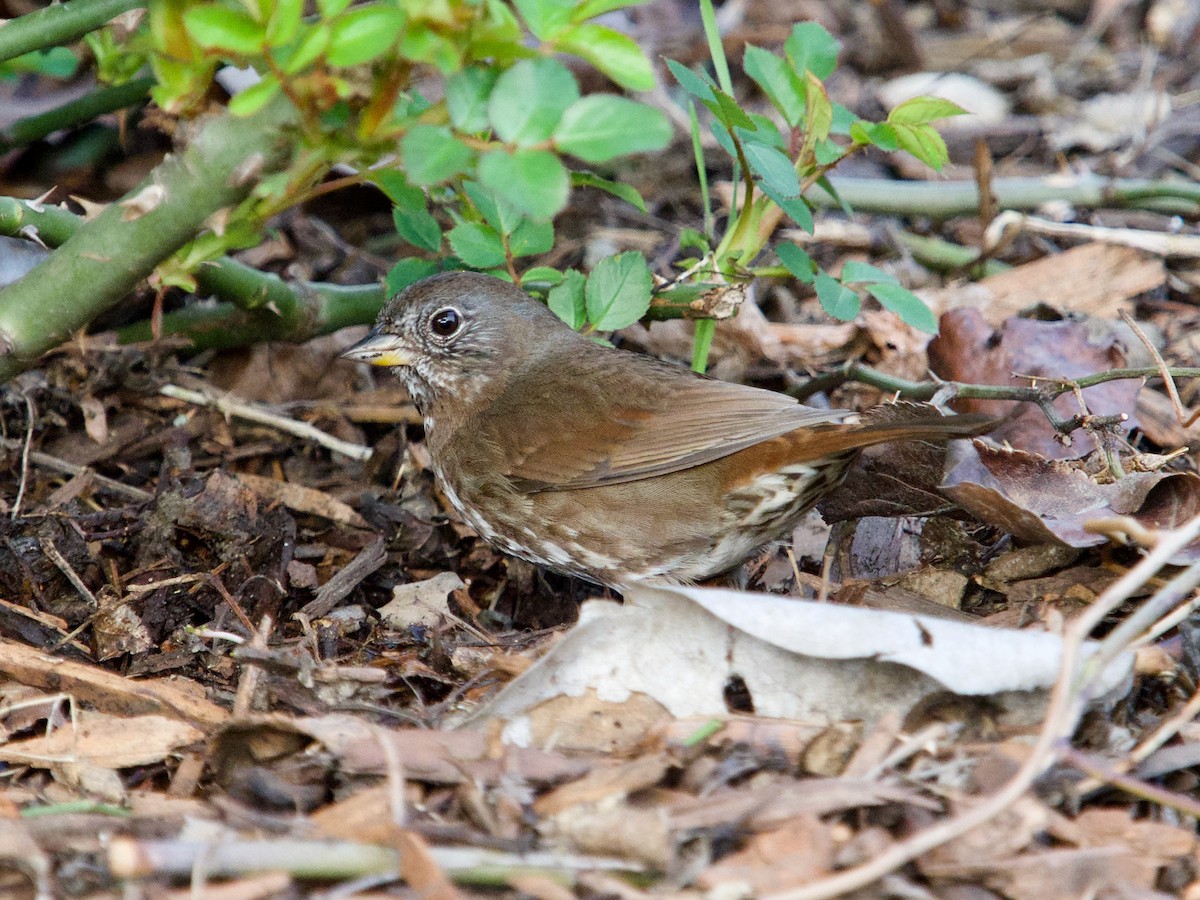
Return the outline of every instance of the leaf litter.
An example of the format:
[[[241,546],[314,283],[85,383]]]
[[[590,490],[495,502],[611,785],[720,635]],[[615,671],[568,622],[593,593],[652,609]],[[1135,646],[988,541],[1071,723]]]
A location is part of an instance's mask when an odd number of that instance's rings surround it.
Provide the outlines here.
[[[839,896],[1198,896],[1199,655],[1193,614],[1196,538],[1165,547],[1197,514],[1195,454],[1169,455],[1194,439],[1157,381],[1113,381],[1050,399],[1059,418],[1125,416],[1123,423],[1072,432],[1070,447],[1034,405],[1020,406],[996,441],[941,452],[918,444],[870,453],[812,530],[817,550],[767,556],[748,571],[753,594],[690,588],[592,600],[597,592],[504,557],[455,520],[434,485],[415,410],[395,387],[332,360],[348,334],[294,348],[266,347],[183,362],[166,347],[114,349],[98,338],[71,344],[5,389],[0,577],[0,891],[13,896],[113,896],[127,877],[149,896],[228,882],[247,896],[315,895],[322,883],[391,884],[399,870],[413,889],[435,896]],[[891,268],[946,314],[936,343],[871,307],[852,323],[832,323],[798,284],[764,281],[713,344],[716,374],[787,389],[802,369],[864,362],[893,377],[1024,387],[1151,363],[1116,316],[1130,312],[1169,365],[1197,365],[1198,279],[1187,259],[1026,228],[988,245],[988,223],[968,215],[904,225],[985,249],[1011,269],[976,282],[935,278],[896,249],[894,218],[826,213],[809,248],[830,269],[854,259]],[[951,179],[971,178],[972,144],[982,139],[1012,174],[1055,172],[1054,147],[1087,147],[1081,166],[1157,178],[1176,159],[1197,163],[1195,129],[1170,129],[1197,83],[1170,3],[1153,3],[1145,14],[1090,20],[1044,16],[928,21],[919,7],[887,28],[888,7],[832,3],[806,10],[843,38],[851,55],[837,90],[870,103],[898,70],[958,68],[1012,101],[1015,112],[948,133]],[[613,200],[579,197],[558,254],[580,258],[637,247],[669,259],[669,242]],[[328,270],[342,254],[323,231],[361,213],[328,204],[292,214],[262,265]],[[662,216],[697,209],[684,153],[669,168],[627,174]],[[1043,217],[1082,217],[1092,226],[1194,236],[1194,225],[1153,210],[1073,210],[1052,203]],[[651,3],[635,24],[646,42],[703,46],[684,4]],[[777,44],[791,25],[779,8],[751,3],[731,19],[730,41]],[[629,329],[624,341],[686,360],[691,348],[687,324]],[[231,398],[266,413],[259,421],[162,394],[165,385]],[[358,463],[279,427],[286,419],[374,452]],[[886,387],[831,383],[829,402],[862,407],[889,396]],[[1140,65],[1124,49],[1156,46],[1155,94],[1131,86]],[[840,174],[880,175],[879,162],[863,158]],[[1196,381],[1179,380],[1182,405],[1197,407]]]

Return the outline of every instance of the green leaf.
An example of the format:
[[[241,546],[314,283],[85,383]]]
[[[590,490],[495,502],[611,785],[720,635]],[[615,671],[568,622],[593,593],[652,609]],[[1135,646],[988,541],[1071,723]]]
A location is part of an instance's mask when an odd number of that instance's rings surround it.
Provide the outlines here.
[[[351,0],[317,0],[317,6],[323,18],[331,18],[339,14],[347,8],[350,4]]]
[[[620,155],[661,150],[669,144],[672,136],[671,126],[661,112],[638,102],[607,94],[592,94],[577,101],[566,109],[552,137],[559,151],[576,156],[589,163],[602,163]]]
[[[524,146],[545,141],[550,137],[566,109],[579,98],[579,93],[575,78],[564,65],[553,59],[540,58],[533,60],[522,60],[502,74],[497,81],[488,101],[488,118],[495,133],[504,141]]]
[[[880,283],[867,285],[866,290],[880,302],[882,306],[900,316],[902,320],[911,326],[927,333],[936,334],[938,330],[937,320],[927,305],[916,295],[897,284]]]
[[[228,108],[233,115],[243,117],[248,116],[258,111],[273,97],[280,91],[281,84],[278,78],[272,74],[268,74],[256,83],[238,93],[230,100]]]
[[[833,164],[844,156],[845,152],[844,148],[832,140],[827,139],[816,142],[813,148],[813,154],[815,162],[819,165],[824,166],[829,166]]]
[[[966,115],[968,111],[952,101],[932,96],[920,96],[905,101],[894,108],[888,116],[887,121],[893,124],[922,125],[941,119],[961,115]]]
[[[547,304],[554,313],[574,330],[578,331],[585,323],[587,319],[585,296],[585,284],[587,280],[584,275],[572,268],[566,272],[562,282],[550,290],[547,296]]]
[[[743,65],[745,73],[759,85],[775,108],[781,113],[789,125],[795,126],[802,120],[805,108],[804,85],[784,59],[764,49],[748,44],[745,50]]]
[[[630,91],[647,91],[652,89],[655,83],[653,70],[646,56],[634,40],[618,31],[598,24],[581,24],[561,33],[554,42],[558,49],[585,59],[620,86]]]
[[[541,150],[523,150],[513,153],[492,150],[481,157],[478,168],[479,178],[483,185],[521,212],[535,219],[549,220],[566,206],[569,192],[569,179],[566,169],[555,154]]]
[[[714,101],[702,101],[718,119],[730,129],[738,127],[751,131],[757,130],[757,125],[732,97],[719,89],[713,88]]]
[[[913,125],[890,123],[895,132],[899,148],[908,152],[936,171],[940,171],[948,160],[948,150],[941,136],[932,125]]]
[[[649,309],[653,279],[645,259],[640,252],[630,251],[603,259],[594,267],[588,278],[585,293],[588,320],[598,331],[612,331],[628,326],[639,320]]]
[[[559,0],[514,0],[514,5],[534,36],[540,41],[548,41],[571,23],[573,10],[570,5]]]
[[[775,246],[776,255],[791,274],[804,284],[813,284],[816,276],[816,265],[810,256],[805,250],[792,243],[780,243]]]
[[[435,262],[415,257],[399,260],[387,273],[385,286],[388,297],[393,296],[412,284],[439,271],[439,267]]]
[[[801,228],[811,234],[816,230],[811,210],[805,201],[803,197],[787,197],[775,190],[772,186],[765,182],[760,182],[759,186],[766,195],[777,205]]]
[[[873,265],[856,260],[849,260],[844,264],[841,274],[841,280],[844,284],[859,283],[869,284],[880,283],[900,284],[895,276]]]
[[[806,105],[806,127],[805,141],[811,148],[816,142],[827,138],[832,124],[833,110],[824,85],[811,71],[807,76]]]
[[[405,24],[405,16],[397,6],[385,3],[375,3],[354,7],[331,23],[331,37],[327,57],[331,65],[345,67],[357,65],[379,58],[397,43]]]
[[[590,187],[605,191],[631,204],[643,213],[647,212],[645,201],[637,190],[630,185],[606,179],[589,171],[583,170],[571,171],[571,185],[578,187]]]
[[[642,5],[650,0],[583,0],[576,5],[571,21],[580,22],[597,17],[609,12],[621,9]]]
[[[393,208],[393,217],[396,230],[399,236],[414,246],[435,253],[440,250],[442,241],[442,230],[436,219],[423,204],[417,205],[398,205]]]
[[[295,74],[307,68],[326,51],[330,43],[331,35],[329,27],[323,23],[315,27],[303,29],[299,40],[279,54],[279,64],[286,74]]]
[[[463,186],[465,192],[486,222],[491,225],[503,235],[511,235],[525,220],[524,216],[510,204],[500,198],[493,192],[478,182],[466,181]]]
[[[482,269],[503,265],[506,259],[503,241],[499,233],[489,225],[467,222],[455,226],[447,235],[451,248],[463,263],[473,268]]]
[[[448,75],[462,68],[462,49],[459,44],[442,33],[434,27],[424,23],[410,23],[402,33],[398,48],[399,54],[402,58],[416,62],[423,62],[432,65],[444,75]]]
[[[821,80],[827,79],[836,67],[841,44],[822,26],[813,22],[803,22],[795,25],[785,44],[785,53],[797,73],[802,76],[807,70]]]
[[[787,198],[796,197],[800,192],[800,183],[792,162],[786,155],[779,150],[756,141],[744,141],[743,148],[746,158],[752,170],[762,178],[764,184],[777,194]]]
[[[548,252],[553,248],[554,240],[554,231],[552,223],[548,221],[540,222],[525,220],[515,229],[510,238],[510,251],[513,257],[517,258],[541,254]]]
[[[815,289],[822,307],[829,315],[840,320],[847,321],[852,320],[857,315],[861,308],[861,299],[855,292],[847,288],[826,273],[822,272],[817,274],[814,283]]]
[[[834,102],[832,105],[832,120],[830,128],[830,132],[834,134],[846,135],[849,134],[851,126],[859,120],[857,115],[847,107],[840,103]]]
[[[277,0],[272,6],[266,30],[266,36],[271,46],[281,46],[290,42],[296,37],[301,24],[304,5],[304,0]]]
[[[184,26],[191,37],[200,47],[244,55],[254,55],[261,52],[266,39],[266,33],[264,27],[243,10],[221,5],[211,4],[191,8],[183,16]]]
[[[480,132],[488,126],[487,113],[488,99],[498,77],[498,71],[492,68],[477,66],[470,66],[452,75],[446,80],[445,93],[447,108],[451,121],[455,127],[464,132]]]
[[[673,76],[684,90],[702,101],[714,101],[716,87],[711,82],[675,60],[665,59],[666,63]]]
[[[524,289],[533,292],[546,290],[562,283],[565,277],[564,273],[557,269],[547,266],[534,266],[521,273],[521,284]]]
[[[895,128],[885,123],[872,123],[861,121],[855,123],[851,129],[851,136],[856,143],[873,145],[887,152],[895,151],[899,146]]]
[[[410,129],[401,141],[400,147],[405,169],[411,182],[422,186],[439,184],[467,170],[475,152],[456,138],[449,128],[430,125],[417,125]]]

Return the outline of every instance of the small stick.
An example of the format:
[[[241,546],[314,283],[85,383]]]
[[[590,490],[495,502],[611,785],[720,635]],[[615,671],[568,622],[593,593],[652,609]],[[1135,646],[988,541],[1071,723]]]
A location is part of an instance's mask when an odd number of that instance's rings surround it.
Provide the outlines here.
[[[338,439],[307,423],[274,413],[260,407],[223,397],[217,397],[166,383],[158,391],[162,395],[197,405],[212,407],[223,414],[266,425],[313,442],[330,450],[355,460],[362,461],[369,459],[374,451],[370,448]]]

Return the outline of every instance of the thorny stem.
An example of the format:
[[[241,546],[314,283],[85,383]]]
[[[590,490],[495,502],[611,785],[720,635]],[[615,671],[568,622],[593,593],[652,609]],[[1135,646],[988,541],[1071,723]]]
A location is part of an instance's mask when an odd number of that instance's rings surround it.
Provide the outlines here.
[[[1079,428],[1100,429],[1121,422],[1121,416],[1095,416],[1084,413],[1064,419],[1053,409],[1052,402],[1061,395],[1116,380],[1157,377],[1163,372],[1156,366],[1114,369],[1070,380],[1049,378],[1042,376],[1017,376],[1029,378],[1031,386],[973,384],[935,379],[919,382],[885,374],[853,360],[838,369],[812,378],[788,392],[799,400],[822,391],[831,390],[847,382],[862,383],[910,400],[931,400],[936,397],[993,400],[1035,403],[1041,408],[1057,431],[1065,435]],[[1176,367],[1165,370],[1174,378],[1200,378],[1200,367]]]

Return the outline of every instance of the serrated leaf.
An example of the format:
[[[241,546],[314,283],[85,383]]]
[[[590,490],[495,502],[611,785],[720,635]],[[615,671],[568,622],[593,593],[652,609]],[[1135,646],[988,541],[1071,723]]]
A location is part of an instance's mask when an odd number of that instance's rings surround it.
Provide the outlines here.
[[[513,257],[517,258],[545,253],[552,249],[554,241],[554,231],[552,223],[548,221],[540,222],[525,220],[515,229],[510,238],[510,251]]]
[[[852,135],[857,142],[872,145],[887,152],[892,152],[899,147],[895,128],[886,123],[871,123],[863,122],[855,124],[855,130]]]
[[[578,331],[587,321],[585,294],[585,285],[587,280],[583,274],[573,269],[565,273],[562,282],[551,289],[547,296],[547,305],[556,315],[574,330]]]
[[[649,308],[653,281],[648,265],[640,252],[630,251],[603,259],[595,266],[587,279],[585,294],[587,317],[597,331],[612,331],[628,326],[639,320]]]
[[[711,101],[715,100],[714,92],[716,88],[714,84],[694,72],[682,64],[674,60],[666,59],[666,64],[676,80],[685,91],[702,101]]]
[[[810,234],[814,233],[815,225],[811,210],[805,201],[803,197],[787,197],[776,191],[767,182],[761,182],[759,186],[765,194],[791,218],[793,222]]]
[[[952,101],[937,97],[927,96],[920,96],[905,101],[894,108],[888,116],[887,121],[894,124],[921,125],[945,118],[967,114],[968,111]]]
[[[650,0],[584,0],[576,5],[572,15],[572,21],[580,22],[603,15],[609,12],[621,9],[642,5]]]
[[[269,11],[270,16],[266,27],[266,36],[271,45],[278,46],[289,43],[296,37],[301,24],[304,5],[304,0],[276,0]]]
[[[833,110],[824,85],[816,75],[810,72],[806,75],[806,129],[805,142],[810,148],[816,141],[827,139],[832,124]]]
[[[405,16],[398,7],[383,2],[354,7],[332,22],[330,28],[330,42],[327,54],[328,61],[335,66],[345,67],[357,65],[379,58],[398,42],[405,23]]]
[[[910,291],[897,284],[879,283],[866,285],[866,290],[880,302],[882,306],[898,315],[905,322],[911,326],[927,333],[936,334],[938,330],[937,321],[933,313],[923,301]]]
[[[228,106],[230,113],[236,116],[245,117],[257,112],[264,106],[280,91],[281,82],[272,74],[263,77],[260,81],[241,91],[231,99]]]
[[[438,265],[432,261],[414,257],[399,260],[388,272],[385,281],[386,292],[389,297],[393,296],[412,284],[439,271]]]
[[[330,40],[330,30],[327,24],[322,23],[314,27],[304,29],[296,42],[279,54],[279,66],[289,75],[296,74],[307,68],[327,50]]]
[[[578,187],[592,187],[609,193],[631,204],[643,213],[647,212],[645,201],[637,190],[630,185],[610,180],[586,170],[571,171],[571,185]]]
[[[630,91],[649,91],[654,87],[655,81],[652,67],[645,54],[633,39],[609,27],[589,23],[574,26],[557,37],[554,42],[557,48],[585,59],[620,86]]]
[[[834,102],[832,105],[832,121],[830,127],[830,133],[835,134],[845,135],[849,134],[851,126],[859,120],[857,115],[847,107],[840,103]]]
[[[803,118],[805,107],[804,84],[784,59],[764,49],[747,44],[743,60],[743,67],[746,74],[758,84],[772,104],[783,116],[789,125],[796,126]]]
[[[423,204],[419,205],[405,206],[398,205],[393,208],[393,218],[396,230],[399,236],[414,246],[435,253],[440,250],[442,241],[442,230],[436,219]]]
[[[834,141],[827,139],[816,142],[813,148],[813,158],[816,163],[821,166],[831,166],[843,157],[845,153],[845,149]]]
[[[499,233],[491,226],[480,223],[465,222],[455,226],[446,236],[454,253],[464,263],[472,268],[481,269],[503,265],[506,259],[503,241]]]
[[[503,235],[510,235],[526,220],[520,212],[483,185],[473,181],[468,181],[463,184],[464,190],[485,221],[492,226]]]
[[[816,268],[815,264],[807,252],[793,243],[778,243],[774,249],[781,262],[791,274],[804,284],[813,284],[816,276],[815,272]]]
[[[400,147],[406,173],[412,183],[423,186],[439,184],[467,170],[475,152],[456,138],[449,128],[429,125],[417,125],[410,129],[401,141]]]
[[[765,186],[771,188],[774,193],[786,198],[796,197],[800,191],[800,182],[791,160],[779,150],[756,141],[744,141],[743,148],[746,158],[752,170],[761,177]]]
[[[501,75],[491,93],[488,103],[488,119],[495,133],[504,141],[524,146],[545,141],[550,137],[566,109],[579,98],[579,93],[575,78],[564,65],[553,59],[540,58],[532,60],[522,60]]]
[[[254,55],[261,52],[266,39],[266,33],[264,27],[243,10],[214,4],[190,8],[183,16],[184,26],[194,42],[202,47],[243,55]]]
[[[515,6],[531,32],[539,41],[548,41],[572,22],[572,6],[558,0],[513,0]]]
[[[661,150],[669,144],[672,136],[672,127],[660,111],[628,99],[607,94],[592,94],[577,101],[567,108],[553,134],[553,140],[559,151],[576,156],[589,163],[605,162],[620,155]]]
[[[948,150],[940,134],[930,125],[913,125],[890,123],[896,134],[898,148],[908,152],[936,171],[940,171],[948,160]]]
[[[795,25],[785,44],[785,54],[798,74],[803,75],[807,70],[821,80],[827,79],[836,67],[841,44],[822,26],[813,22],[803,22]]]
[[[814,286],[822,307],[832,317],[845,321],[850,321],[858,314],[861,308],[861,299],[855,292],[847,288],[826,273],[822,272],[815,277]]]
[[[853,283],[883,283],[900,284],[895,276],[873,265],[856,260],[848,260],[843,266],[841,274],[841,281],[846,284]]]
[[[555,154],[542,150],[522,150],[514,153],[498,150],[486,153],[480,158],[478,172],[481,183],[519,211],[535,219],[549,220],[566,206],[569,192],[569,179],[566,169]]]
[[[539,287],[529,286],[537,283],[543,283],[551,287],[556,286],[564,281],[565,276],[562,271],[548,266],[534,266],[521,273],[521,279],[522,287],[531,291],[537,291]]]
[[[476,132],[484,130],[488,126],[487,112],[488,100],[499,74],[491,67],[471,66],[453,74],[446,80],[445,93],[447,108],[451,121],[456,128],[464,132]]]

